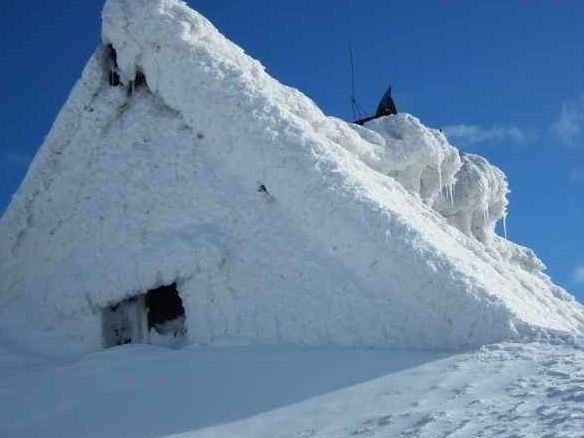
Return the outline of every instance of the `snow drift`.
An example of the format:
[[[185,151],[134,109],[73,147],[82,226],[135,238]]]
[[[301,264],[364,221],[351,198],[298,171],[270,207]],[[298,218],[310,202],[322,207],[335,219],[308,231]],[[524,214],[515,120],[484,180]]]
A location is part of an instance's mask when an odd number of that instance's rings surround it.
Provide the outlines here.
[[[92,351],[103,346],[102,309],[152,288],[176,283],[184,306],[188,341],[203,344],[387,345],[420,348],[459,348],[507,339],[559,335],[581,335],[584,331],[584,308],[542,272],[543,265],[532,252],[494,235],[494,224],[505,214],[507,186],[504,174],[478,155],[461,156],[439,131],[425,127],[413,116],[403,114],[375,120],[362,127],[325,116],[309,98],[269,77],[261,65],[220,34],[207,20],[177,0],[108,0],[103,12],[103,43],[92,56],[0,223],[0,316],[3,333],[27,344],[36,332]]]

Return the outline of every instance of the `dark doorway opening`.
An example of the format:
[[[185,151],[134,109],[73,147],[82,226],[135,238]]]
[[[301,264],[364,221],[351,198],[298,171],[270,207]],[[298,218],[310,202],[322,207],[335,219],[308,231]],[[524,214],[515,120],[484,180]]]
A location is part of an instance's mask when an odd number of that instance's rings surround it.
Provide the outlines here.
[[[130,343],[148,343],[163,346],[175,347],[183,345],[186,339],[185,312],[177,287],[176,283],[149,290],[144,294],[134,296],[104,308],[102,314],[102,321],[104,344],[105,348]]]
[[[186,332],[184,325],[185,317],[185,311],[175,283],[157,288],[147,292],[145,296],[145,302],[148,315],[148,331],[154,330],[160,335],[177,337],[185,334]]]

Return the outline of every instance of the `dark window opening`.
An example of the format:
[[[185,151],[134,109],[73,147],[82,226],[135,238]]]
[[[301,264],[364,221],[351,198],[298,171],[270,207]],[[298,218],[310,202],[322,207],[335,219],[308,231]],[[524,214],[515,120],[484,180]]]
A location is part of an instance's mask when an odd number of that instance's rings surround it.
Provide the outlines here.
[[[131,81],[128,90],[128,95],[131,96],[135,93],[136,90],[147,85],[146,78],[143,72],[142,72],[138,70],[135,75],[134,80]]]
[[[134,83],[134,87],[136,88],[147,85],[146,84],[146,78],[143,72],[139,71],[137,71],[135,75]]]
[[[184,322],[185,320],[185,311],[175,283],[150,290],[145,296],[145,302],[148,315],[148,331],[153,329],[160,335],[169,335],[177,337],[185,334]]]
[[[150,290],[146,293],[129,298],[104,308],[102,314],[102,324],[104,344],[105,348],[131,343],[148,343],[166,346],[180,346],[186,340],[185,311],[175,283]]]
[[[117,59],[117,55],[116,51],[111,44],[107,45],[105,50],[106,56],[106,66],[108,78],[108,82],[110,86],[119,86],[121,83],[119,74],[118,69]]]
[[[105,48],[105,68],[109,85],[114,87],[123,86],[119,72],[117,53],[114,47],[109,43]],[[129,81],[129,85],[127,87],[127,92],[130,97],[138,89],[147,85],[146,75],[141,71],[137,69],[133,80]]]

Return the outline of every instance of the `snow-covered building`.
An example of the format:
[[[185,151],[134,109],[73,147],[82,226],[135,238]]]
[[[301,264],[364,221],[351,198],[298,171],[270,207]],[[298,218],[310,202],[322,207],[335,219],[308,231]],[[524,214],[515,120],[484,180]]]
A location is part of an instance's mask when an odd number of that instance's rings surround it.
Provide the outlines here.
[[[103,12],[103,41],[92,56],[0,222],[0,325],[4,335],[25,344],[38,335],[89,350],[131,341],[184,342],[219,345],[263,344],[340,345],[383,345],[422,348],[458,348],[509,339],[579,335],[584,332],[584,308],[543,273],[544,266],[531,251],[494,234],[495,223],[506,215],[508,189],[504,174],[481,157],[460,154],[440,131],[426,127],[408,113],[379,118],[360,126],[324,115],[309,98],[271,78],[258,63],[218,32],[206,19],[177,0],[108,0]]]

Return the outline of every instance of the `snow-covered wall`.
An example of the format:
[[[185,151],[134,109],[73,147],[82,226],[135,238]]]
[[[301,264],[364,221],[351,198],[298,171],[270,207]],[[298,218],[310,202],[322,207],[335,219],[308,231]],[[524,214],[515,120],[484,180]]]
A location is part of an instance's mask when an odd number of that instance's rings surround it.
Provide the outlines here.
[[[533,253],[494,235],[494,223],[505,213],[507,185],[503,174],[478,156],[461,156],[440,132],[424,127],[415,117],[405,114],[372,121],[362,128],[324,115],[309,98],[267,76],[262,66],[221,35],[206,19],[176,0],[108,0],[103,13],[103,45],[95,52],[0,223],[0,329],[15,336],[35,330],[73,341],[86,350],[101,348],[101,308],[159,285],[176,282],[185,306],[189,340],[200,343],[223,344],[275,343],[404,346],[419,348],[459,348],[498,340],[555,333],[580,334],[584,331],[584,308],[550,280]],[[115,47],[122,85],[114,88],[107,83],[111,66],[106,45]],[[130,84],[140,70],[148,85],[134,89]]]

